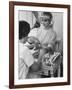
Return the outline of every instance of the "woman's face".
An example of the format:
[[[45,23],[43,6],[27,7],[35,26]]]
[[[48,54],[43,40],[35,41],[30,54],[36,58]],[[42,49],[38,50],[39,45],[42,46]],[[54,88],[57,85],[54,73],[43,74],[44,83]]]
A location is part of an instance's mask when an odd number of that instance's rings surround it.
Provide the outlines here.
[[[49,16],[44,15],[40,17],[40,22],[45,28],[49,26],[50,22],[51,21]]]
[[[40,45],[40,41],[35,37],[31,36],[30,38],[29,36],[27,41],[31,47],[31,48],[34,47],[36,48],[34,49],[39,49]]]

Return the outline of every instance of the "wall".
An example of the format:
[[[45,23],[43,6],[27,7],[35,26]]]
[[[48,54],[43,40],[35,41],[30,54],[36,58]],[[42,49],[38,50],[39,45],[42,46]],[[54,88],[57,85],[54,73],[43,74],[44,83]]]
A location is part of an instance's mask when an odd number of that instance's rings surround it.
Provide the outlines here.
[[[31,28],[33,27],[33,19],[36,19],[32,17],[34,17],[34,16],[31,11],[27,11],[21,10],[19,12],[19,20],[23,20],[28,22],[29,23]]]
[[[0,0],[0,43],[1,41],[0,46],[0,89],[3,90],[9,90],[8,85],[9,81],[8,83],[9,77],[9,0]],[[72,90],[72,83],[71,81],[71,85],[65,86],[61,86],[47,87],[34,88],[24,89],[25,90],[45,90],[43,89],[47,90],[49,89],[50,90],[54,90],[52,89],[57,90]],[[31,3],[31,1],[34,2],[47,3],[51,3],[66,4],[70,4],[71,6],[71,10],[72,10],[72,5],[71,4],[72,2],[72,0],[37,0],[39,1],[35,0],[30,0]],[[21,0],[24,1],[28,1],[29,3],[29,0]],[[72,81],[72,77],[71,75],[71,79]],[[18,0],[16,1],[21,1],[19,0]],[[72,14],[72,13],[71,11],[71,16]],[[71,64],[71,69],[72,67],[72,66]],[[71,20],[72,22],[72,17]],[[72,30],[72,25],[71,28]],[[70,63],[72,64],[72,62]]]
[[[62,37],[63,37],[63,13],[53,13],[53,16],[54,20],[53,18],[54,22],[54,30],[56,31],[57,35],[59,38]]]

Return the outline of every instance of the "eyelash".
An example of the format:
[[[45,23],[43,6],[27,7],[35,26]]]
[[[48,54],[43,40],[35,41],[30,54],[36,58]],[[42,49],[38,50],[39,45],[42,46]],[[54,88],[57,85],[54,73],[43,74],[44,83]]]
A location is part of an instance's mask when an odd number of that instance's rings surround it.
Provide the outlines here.
[[[41,21],[45,21],[43,22],[51,21],[48,19],[44,20],[39,20]]]

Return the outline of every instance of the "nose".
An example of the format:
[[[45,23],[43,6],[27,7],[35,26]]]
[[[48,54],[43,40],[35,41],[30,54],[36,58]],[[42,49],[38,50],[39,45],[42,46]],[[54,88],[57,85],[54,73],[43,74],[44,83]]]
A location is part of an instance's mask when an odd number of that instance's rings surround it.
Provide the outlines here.
[[[46,23],[43,21],[40,23],[44,25]]]

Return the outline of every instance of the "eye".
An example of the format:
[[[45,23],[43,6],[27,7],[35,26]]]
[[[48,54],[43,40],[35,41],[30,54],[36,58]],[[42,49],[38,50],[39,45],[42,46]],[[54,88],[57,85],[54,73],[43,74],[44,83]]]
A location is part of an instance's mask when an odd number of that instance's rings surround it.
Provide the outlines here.
[[[32,43],[29,39],[26,41],[30,44],[32,44]]]
[[[42,21],[46,22],[50,21],[50,19],[45,19]]]
[[[45,18],[41,17],[40,20],[41,21],[46,22],[51,20],[49,18]]]
[[[29,37],[27,41],[29,44],[33,44],[35,42],[30,38]]]
[[[30,44],[32,44],[32,42],[27,42]]]

